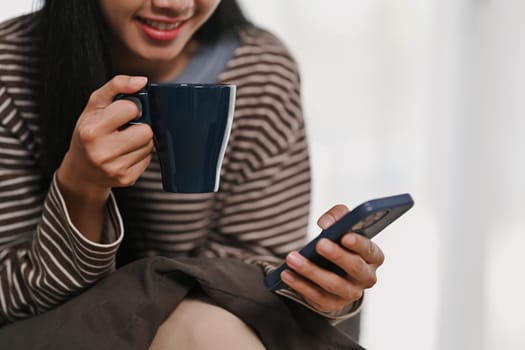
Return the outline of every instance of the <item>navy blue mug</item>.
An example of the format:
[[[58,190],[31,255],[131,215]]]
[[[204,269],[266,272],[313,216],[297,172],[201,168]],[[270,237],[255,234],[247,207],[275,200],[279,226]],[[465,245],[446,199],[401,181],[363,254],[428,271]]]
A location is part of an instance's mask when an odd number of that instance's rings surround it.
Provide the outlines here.
[[[119,94],[115,99],[127,99],[135,102],[141,111],[140,116],[131,123],[146,123],[150,125],[153,131],[156,150],[160,162],[163,187],[164,191],[180,193],[196,193],[217,192],[219,185],[220,170],[231,128],[234,110],[236,89],[235,85],[219,84],[199,84],[149,83],[144,89],[134,94]]]

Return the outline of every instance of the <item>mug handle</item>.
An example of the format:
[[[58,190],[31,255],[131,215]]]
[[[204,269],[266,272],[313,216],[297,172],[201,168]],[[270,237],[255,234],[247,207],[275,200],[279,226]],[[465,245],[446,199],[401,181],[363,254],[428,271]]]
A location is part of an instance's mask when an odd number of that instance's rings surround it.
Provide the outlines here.
[[[128,100],[136,104],[139,110],[139,114],[136,119],[126,124],[127,125],[142,123],[145,123],[151,126],[152,123],[150,113],[148,93],[146,89],[143,89],[134,94],[118,94],[113,100]]]

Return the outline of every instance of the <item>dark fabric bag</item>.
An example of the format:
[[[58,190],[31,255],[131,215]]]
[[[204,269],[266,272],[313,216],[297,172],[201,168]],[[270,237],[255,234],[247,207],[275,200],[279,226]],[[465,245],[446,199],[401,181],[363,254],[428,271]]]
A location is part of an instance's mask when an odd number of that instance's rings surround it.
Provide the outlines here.
[[[107,349],[124,350],[137,349],[144,350],[148,348],[159,326],[191,289],[200,289],[218,305],[237,315],[255,331],[268,350],[363,349],[342,332],[332,326],[324,319],[300,305],[285,299],[267,290],[263,283],[263,272],[259,267],[242,263],[233,259],[199,258],[172,259],[160,257],[152,257],[128,264],[100,281],[91,288],[60,306],[41,315],[0,327],[0,348],[15,350]]]

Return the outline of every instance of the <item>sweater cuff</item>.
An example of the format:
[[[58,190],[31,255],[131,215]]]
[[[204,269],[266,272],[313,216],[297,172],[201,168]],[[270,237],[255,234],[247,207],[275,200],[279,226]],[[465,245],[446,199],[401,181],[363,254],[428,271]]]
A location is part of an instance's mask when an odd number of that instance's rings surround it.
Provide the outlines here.
[[[316,313],[328,319],[331,324],[335,325],[356,315],[361,311],[363,303],[364,294],[360,299],[349,305],[341,310],[333,312],[322,312],[314,308],[305,301],[302,296],[297,293],[289,288],[283,288],[275,291],[275,293],[292,300],[306,307]]]
[[[106,205],[103,233],[103,241],[100,243],[89,240],[74,226],[68,212],[66,204],[57,182],[57,177],[55,173],[51,186],[49,196],[49,205],[57,210],[61,214],[57,217],[62,219],[63,226],[65,226],[71,248],[78,263],[96,270],[106,270],[114,268],[114,262],[116,253],[122,241],[124,232],[123,224],[114,195],[111,192]]]
[[[304,306],[318,314],[328,319],[333,326],[358,314],[361,310],[363,305],[364,295],[358,300],[339,311],[331,312],[322,312],[317,310],[307,303],[300,294],[289,288],[283,288],[275,291],[275,293],[284,297],[292,300]],[[272,259],[267,259],[264,263],[260,263],[264,271],[264,274],[267,275],[283,262],[283,261],[276,258]]]

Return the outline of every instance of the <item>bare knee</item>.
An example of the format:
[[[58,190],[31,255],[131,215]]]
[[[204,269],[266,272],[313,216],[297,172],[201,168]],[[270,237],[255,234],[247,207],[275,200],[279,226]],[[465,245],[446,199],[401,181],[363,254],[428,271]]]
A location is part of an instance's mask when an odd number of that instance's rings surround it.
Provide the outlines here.
[[[189,298],[182,302],[159,328],[149,350],[165,350],[178,348],[199,350],[218,349],[261,350],[265,349],[257,335],[238,317],[226,310],[212,304],[208,300]]]

